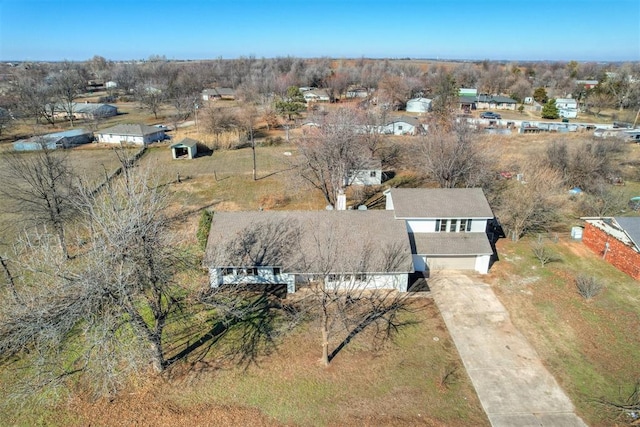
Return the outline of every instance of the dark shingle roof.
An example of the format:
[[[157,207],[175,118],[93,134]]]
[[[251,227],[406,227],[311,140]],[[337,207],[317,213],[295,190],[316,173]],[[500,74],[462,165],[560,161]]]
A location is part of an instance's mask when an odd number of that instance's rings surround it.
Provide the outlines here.
[[[412,246],[417,254],[422,255],[449,255],[453,256],[476,255],[489,255],[493,253],[491,246],[485,233],[451,233],[443,232],[441,233],[420,233],[410,234],[410,238]]]
[[[630,238],[632,240],[636,247],[640,249],[640,217],[614,217],[615,220]]]
[[[286,211],[216,212],[213,218],[205,258],[205,265],[219,267],[258,265],[282,267],[290,273],[405,273],[413,271],[411,249],[404,222],[395,220],[391,211],[348,211]],[[390,263],[388,255],[391,250],[396,256],[395,262]],[[286,252],[287,256],[281,259],[277,252]],[[254,242],[263,242],[259,246]]]
[[[415,188],[410,189],[404,188],[394,188],[390,190],[396,218],[488,218],[493,218],[494,216],[482,190],[478,188],[435,189]]]

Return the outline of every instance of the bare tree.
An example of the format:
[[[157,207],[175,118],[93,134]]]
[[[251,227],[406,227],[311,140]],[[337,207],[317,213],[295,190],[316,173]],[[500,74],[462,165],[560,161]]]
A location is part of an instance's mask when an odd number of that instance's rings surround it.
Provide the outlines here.
[[[484,176],[491,171],[489,153],[480,142],[478,134],[464,123],[450,122],[449,126],[438,124],[430,126],[428,132],[420,138],[417,144],[416,163],[442,188],[469,187],[477,186],[482,181]]]
[[[53,150],[49,148],[46,140],[40,140],[41,149],[34,153],[22,153],[14,152],[6,153],[2,158],[4,165],[2,169],[2,179],[4,184],[0,189],[0,193],[11,202],[5,208],[13,212],[19,213],[34,226],[44,225],[53,228],[58,239],[60,247],[66,259],[68,254],[65,232],[67,222],[74,214],[75,178],[65,153],[57,150]]]
[[[232,111],[228,108],[217,106],[207,106],[202,113],[204,127],[207,131],[215,135],[217,145],[221,144],[219,139],[220,135],[235,129],[237,120]]]
[[[348,182],[349,173],[361,168],[367,157],[362,136],[365,128],[362,124],[357,112],[353,109],[343,107],[335,110],[322,117],[318,117],[319,124],[318,128],[300,138],[297,144],[301,155],[299,168],[301,177],[321,192],[329,205],[335,206],[338,194]]]
[[[74,101],[84,90],[86,86],[86,81],[77,69],[73,68],[68,63],[65,68],[53,76],[51,86],[53,94],[60,106],[65,112],[72,127],[74,123]]]
[[[257,178],[256,148],[255,135],[259,113],[257,109],[254,105],[244,105],[241,110],[238,116],[239,126],[247,133],[252,152],[253,167],[252,174],[254,182]]]
[[[165,95],[161,89],[157,88],[147,85],[141,85],[136,88],[136,97],[142,106],[148,110],[153,114],[155,119],[158,119],[158,114],[165,100]]]
[[[562,182],[558,172],[548,167],[533,162],[522,169],[524,181],[511,180],[500,195],[496,205],[497,216],[506,232],[513,240],[517,240],[529,232],[546,231],[555,218],[556,212],[561,203],[558,197]]]
[[[46,235],[28,235],[19,246],[23,269],[17,286],[20,299],[7,298],[0,309],[0,361],[6,362],[21,354],[31,364],[35,386],[47,386],[59,383],[72,374],[82,372],[97,393],[111,392],[132,372],[151,366],[158,372],[167,367],[165,331],[169,316],[178,309],[184,291],[178,291],[171,279],[181,262],[167,234],[167,223],[163,214],[165,196],[140,168],[123,170],[123,176],[103,188],[102,192],[84,191],[78,206],[86,221],[78,234],[83,236],[83,251],[71,262],[65,262],[65,258]]]

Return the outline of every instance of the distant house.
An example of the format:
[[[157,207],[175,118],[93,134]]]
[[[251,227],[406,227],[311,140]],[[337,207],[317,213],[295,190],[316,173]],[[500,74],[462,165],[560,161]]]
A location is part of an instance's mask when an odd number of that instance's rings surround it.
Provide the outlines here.
[[[369,288],[407,290],[409,273],[413,272],[410,244],[403,223],[395,220],[392,212],[377,210],[364,211],[354,210],[319,211],[265,211],[243,212],[216,212],[212,221],[204,262],[209,271],[210,285],[214,287],[236,284],[267,286],[281,285],[286,287],[288,293],[295,292],[298,285],[309,282],[320,276],[336,287],[360,286]],[[244,236],[251,236],[251,245],[244,245]],[[388,258],[390,253],[394,258],[392,263]]]
[[[231,88],[225,87],[213,87],[215,88],[204,89],[202,92],[202,99],[205,101],[212,101],[224,99],[231,100],[235,99],[235,90]]]
[[[473,96],[467,95],[459,96],[459,105],[460,109],[469,111],[479,109],[489,109],[493,110],[497,109],[502,110],[516,110],[517,101],[508,97],[497,95],[480,94],[480,95]]]
[[[95,103],[72,103],[72,110],[74,118],[79,119],[87,119],[92,120],[100,118],[105,118],[114,116],[118,114],[117,107],[109,104]],[[61,105],[56,105],[53,109],[53,116],[57,118],[68,118],[69,112]]]
[[[572,98],[556,98],[555,100],[555,104],[556,108],[561,109],[577,109],[578,107],[577,100]]]
[[[636,280],[640,280],[640,217],[599,217],[595,218],[585,218],[585,227],[582,236],[583,244],[611,264]]]
[[[575,82],[576,86],[581,86],[585,88],[586,89],[591,89],[595,87],[599,84],[598,80],[576,80]]]
[[[346,94],[346,98],[350,99],[357,98],[366,98],[369,96],[370,92],[367,88],[361,87],[351,87],[347,90]]]
[[[89,143],[93,140],[93,133],[82,129],[75,129],[67,131],[59,132],[36,136],[26,139],[16,141],[12,144],[15,151],[29,151],[40,150],[44,147],[51,150],[59,148],[69,148],[78,145]]]
[[[114,89],[118,87],[118,86],[117,82],[113,81],[107,81],[104,86],[105,86],[106,89]]]
[[[120,124],[115,126],[96,132],[98,142],[111,143],[116,143],[142,145],[146,145],[155,142],[164,140],[166,137],[164,128],[149,126],[142,124]]]
[[[414,98],[407,101],[406,107],[406,111],[412,113],[425,113],[431,111],[432,100],[427,98],[420,97],[418,98]]]
[[[197,154],[197,149],[198,141],[190,138],[185,138],[180,141],[176,143],[169,145],[171,150],[173,159],[193,159]]]
[[[395,218],[404,221],[411,243],[415,271],[424,271],[448,269],[459,270],[472,270],[485,275],[488,271],[493,251],[487,233],[488,221],[495,218],[481,188],[455,189],[427,189],[393,188],[384,192],[386,199],[386,210],[393,210]]]
[[[424,127],[416,117],[398,116],[392,118],[380,127],[380,133],[398,135],[414,135],[424,132]]]
[[[382,182],[382,165],[380,160],[376,159],[370,159],[361,165],[356,169],[348,171],[348,176],[345,178],[344,185],[365,186],[380,185]]]
[[[331,98],[328,93],[325,89],[312,89],[303,92],[303,97],[307,103],[320,102],[330,102]]]
[[[476,97],[478,94],[477,89],[471,88],[460,88],[458,92],[458,96],[463,97]]]

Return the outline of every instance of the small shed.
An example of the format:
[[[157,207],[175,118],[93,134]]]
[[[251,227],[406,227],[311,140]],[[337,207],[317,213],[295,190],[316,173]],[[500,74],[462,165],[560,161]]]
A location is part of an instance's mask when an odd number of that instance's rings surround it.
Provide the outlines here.
[[[192,159],[196,156],[197,152],[197,147],[198,141],[190,138],[185,138],[180,141],[169,146],[172,151],[172,155],[173,159]]]
[[[407,101],[406,108],[406,112],[419,113],[425,113],[431,111],[432,100],[424,97],[416,98]]]

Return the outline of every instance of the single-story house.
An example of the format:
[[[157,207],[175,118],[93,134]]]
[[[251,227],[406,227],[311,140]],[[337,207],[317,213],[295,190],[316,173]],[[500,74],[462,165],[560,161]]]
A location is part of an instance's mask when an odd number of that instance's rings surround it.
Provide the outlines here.
[[[555,100],[555,104],[556,108],[561,109],[577,109],[578,107],[577,100],[572,98],[558,98],[556,99]]]
[[[414,267],[415,271],[424,271],[448,269],[461,270],[471,270],[483,274],[488,272],[493,251],[487,232],[488,221],[495,217],[481,188],[449,189],[427,189],[393,188],[384,192],[386,199],[386,209],[393,211],[396,219],[404,221],[411,243]]]
[[[371,91],[366,88],[362,87],[351,87],[347,90],[346,94],[346,98],[350,99],[357,98],[366,98],[369,96],[370,92]]]
[[[596,217],[594,218],[585,218],[585,227],[582,236],[583,244],[618,269],[631,276],[636,280],[640,280],[640,217]]]
[[[40,150],[44,147],[50,150],[61,148],[68,148],[73,146],[92,142],[94,137],[92,132],[81,129],[75,129],[66,131],[51,133],[17,141],[12,144],[15,151],[29,151]]]
[[[169,146],[172,152],[173,159],[193,159],[197,154],[197,147],[198,141],[190,138],[185,138],[180,141]]]
[[[312,89],[303,92],[303,97],[307,103],[314,102],[331,102],[331,97],[325,89]]]
[[[344,181],[344,185],[364,186],[381,185],[382,181],[382,165],[380,159],[369,159],[364,162],[355,169],[349,171],[347,176]]]
[[[163,128],[141,124],[121,124],[96,132],[98,142],[144,145],[163,140],[167,137]]]
[[[431,111],[432,100],[424,97],[420,97],[418,98],[414,98],[407,101],[406,108],[406,112],[417,113],[425,113]]]
[[[576,87],[577,86],[582,86],[586,89],[591,89],[595,87],[599,84],[598,80],[575,80]]]
[[[323,211],[264,211],[242,212],[216,212],[213,217],[204,262],[209,271],[210,285],[214,287],[236,284],[259,285],[285,285],[288,292],[295,292],[298,285],[321,279],[330,286],[345,288],[350,287],[407,290],[409,275],[413,270],[410,243],[403,223],[394,219],[393,211],[327,210]]]
[[[424,132],[424,127],[416,117],[398,116],[397,117],[393,117],[386,123],[380,127],[380,133],[384,134],[403,135],[414,135]]]
[[[517,102],[513,99],[508,97],[497,95],[480,94],[475,96],[467,95],[459,96],[459,108],[467,111],[479,109],[489,109],[496,110],[494,109],[507,110],[515,110]]]
[[[222,99],[227,99],[231,100],[235,99],[235,91],[233,88],[221,87],[213,87],[215,88],[204,89],[202,92],[202,99],[205,101],[212,101]]]
[[[117,107],[109,104],[95,103],[72,103],[72,109],[74,118],[81,119],[89,119],[91,120],[99,118],[105,118],[114,116],[118,114]],[[61,105],[55,105],[53,112],[53,116],[57,118],[68,118],[68,111]]]

